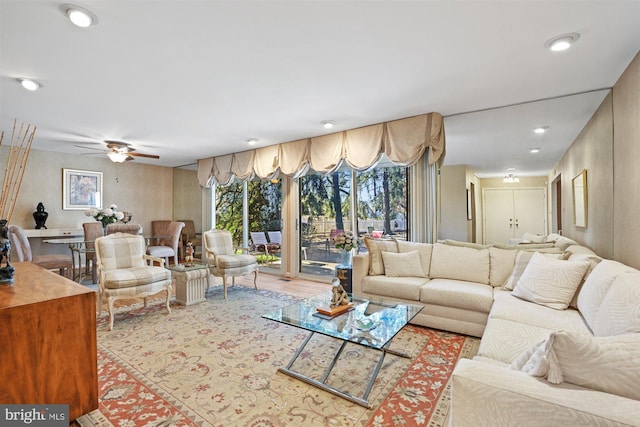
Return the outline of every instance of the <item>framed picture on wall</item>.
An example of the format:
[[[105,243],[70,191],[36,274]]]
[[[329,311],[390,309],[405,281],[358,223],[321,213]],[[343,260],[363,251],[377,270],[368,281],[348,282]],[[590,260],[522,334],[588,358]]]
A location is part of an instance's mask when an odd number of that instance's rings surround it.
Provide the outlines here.
[[[93,207],[100,209],[102,208],[102,184],[103,176],[102,172],[87,171],[71,169],[63,169],[63,210],[84,210]]]

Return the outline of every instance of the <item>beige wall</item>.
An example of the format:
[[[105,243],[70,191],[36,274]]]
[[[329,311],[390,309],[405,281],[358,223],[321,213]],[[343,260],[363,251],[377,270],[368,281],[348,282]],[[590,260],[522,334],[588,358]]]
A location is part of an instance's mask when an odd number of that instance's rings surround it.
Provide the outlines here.
[[[37,150],[32,150],[27,164],[22,187],[11,222],[26,229],[32,229],[36,227],[32,215],[38,203],[42,201],[49,215],[46,224],[47,228],[82,228],[82,223],[94,220],[85,215],[83,210],[62,210],[62,168],[103,172],[103,204],[106,208],[111,203],[117,204],[120,210],[133,212],[133,222],[142,224],[145,232],[150,230],[150,220],[155,219],[171,219],[173,212],[173,181],[174,169],[131,162],[116,164],[100,156],[81,156]],[[4,141],[0,165],[4,168],[7,143]]]
[[[440,171],[440,201],[439,205],[440,211],[440,222],[438,228],[438,239],[451,239],[461,241],[468,241],[468,236],[466,206],[467,202],[466,191],[468,187],[467,182],[466,165],[453,165],[451,166],[443,166]]]
[[[613,199],[613,258],[640,269],[640,220],[638,216],[640,212],[640,194],[637,189],[640,181],[640,52],[615,85],[613,91],[613,102],[614,154],[613,159],[614,169],[613,180],[614,184]]]
[[[202,190],[197,181],[196,171],[176,168],[174,171],[173,188],[174,201],[173,206],[173,219],[190,219],[194,221],[196,232],[202,232],[202,202],[203,204]]]
[[[640,210],[640,198],[636,189],[640,179],[640,169],[637,164],[640,159],[640,53],[635,58],[614,86],[612,93],[608,95],[582,132],[556,165],[549,178],[550,183],[556,176],[561,175],[563,234],[591,248],[601,256],[614,259],[640,269],[640,222],[637,217]],[[586,228],[573,226],[573,205],[571,187],[571,179],[580,173],[582,169],[587,169],[588,205],[588,223]]]

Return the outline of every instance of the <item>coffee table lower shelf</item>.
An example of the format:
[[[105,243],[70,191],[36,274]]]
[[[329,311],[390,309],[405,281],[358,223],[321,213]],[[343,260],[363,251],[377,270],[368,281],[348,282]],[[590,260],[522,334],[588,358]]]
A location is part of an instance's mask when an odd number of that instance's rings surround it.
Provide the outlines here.
[[[373,407],[367,399],[379,372],[382,366],[386,353],[406,358],[412,357],[405,353],[399,352],[389,349],[390,341],[380,349],[380,356],[372,373],[362,397],[354,396],[346,392],[326,384],[330,374],[339,358],[348,341],[342,340],[342,344],[336,353],[333,359],[323,374],[320,380],[316,380],[298,372],[292,370],[291,368],[310,340],[316,332],[311,332],[295,353],[290,361],[285,368],[279,368],[278,371],[333,394],[364,407],[369,409]]]

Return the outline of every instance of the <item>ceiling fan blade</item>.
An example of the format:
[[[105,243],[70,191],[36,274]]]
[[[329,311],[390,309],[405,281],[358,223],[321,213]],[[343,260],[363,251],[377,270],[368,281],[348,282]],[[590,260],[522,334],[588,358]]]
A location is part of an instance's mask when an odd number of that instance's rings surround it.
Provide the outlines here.
[[[84,149],[94,150],[99,151],[104,153],[105,152],[104,148],[97,148],[80,145],[73,145],[76,147]]]
[[[158,159],[161,158],[157,155],[153,155],[140,153],[132,152],[131,151],[126,153],[130,156],[132,156],[141,157],[154,159]]]

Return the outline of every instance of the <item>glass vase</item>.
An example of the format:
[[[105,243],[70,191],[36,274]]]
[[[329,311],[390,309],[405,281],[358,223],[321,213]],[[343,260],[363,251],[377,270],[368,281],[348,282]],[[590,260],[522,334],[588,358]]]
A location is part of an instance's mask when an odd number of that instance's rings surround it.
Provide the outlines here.
[[[351,267],[352,265],[353,250],[342,250],[340,256],[340,265],[343,266],[347,267]]]

